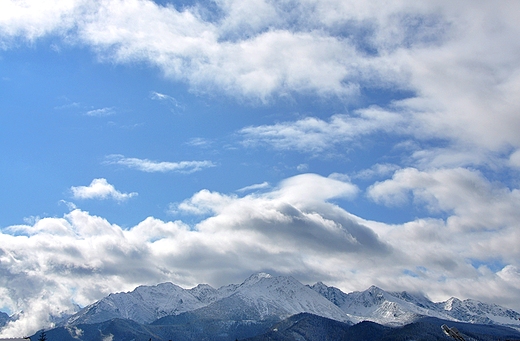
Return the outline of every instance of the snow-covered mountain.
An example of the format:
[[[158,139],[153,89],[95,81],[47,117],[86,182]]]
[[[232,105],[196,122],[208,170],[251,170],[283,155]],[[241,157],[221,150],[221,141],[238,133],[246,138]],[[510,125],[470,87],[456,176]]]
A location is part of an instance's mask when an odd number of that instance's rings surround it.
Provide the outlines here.
[[[431,316],[445,319],[450,318],[445,314],[440,313],[435,307],[433,303],[428,301],[425,297],[404,293],[398,295],[387,292],[377,287],[373,286],[362,292],[357,291],[347,294],[336,288],[326,286],[322,283],[317,283],[311,287],[350,315],[352,320],[356,322],[367,320],[379,323],[385,325],[403,325],[414,321],[421,316]]]
[[[460,300],[453,297],[444,302],[437,303],[436,305],[450,316],[459,321],[463,321],[472,323],[487,324],[497,324],[504,325],[520,329],[520,314],[514,310],[505,308],[495,304],[486,304],[472,299]]]
[[[377,287],[373,286],[362,292],[357,291],[347,294],[336,288],[327,286],[320,282],[310,287],[346,312],[355,323],[365,320],[376,322],[385,325],[405,325],[425,316],[434,317],[446,320],[484,324],[498,324],[520,329],[520,313],[494,304],[489,304],[469,299],[462,301],[454,297],[444,302],[434,303],[421,294],[413,294],[406,292],[387,292]]]
[[[291,277],[286,277],[280,276],[274,277],[264,273],[254,274],[237,287],[225,287],[218,289],[230,294],[225,300],[241,301],[241,306],[256,310],[258,317],[262,319],[270,315],[275,315],[282,319],[298,313],[307,312],[316,315],[329,318],[340,321],[349,321],[348,315],[331,302],[308,287]]]
[[[387,292],[377,287],[373,286],[364,291],[358,291],[347,294],[338,289],[319,282],[311,286],[304,285],[292,277],[282,276],[273,276],[263,273],[253,275],[240,284],[232,284],[216,289],[206,284],[201,284],[191,289],[184,289],[171,283],[165,283],[154,286],[140,286],[131,292],[112,294],[93,304],[86,307],[66,321],[65,325],[89,324],[107,321],[115,318],[128,319],[142,324],[159,323],[192,319],[231,321],[238,323],[282,320],[290,316],[301,313],[308,313],[342,322],[356,323],[366,320],[389,326],[400,326],[413,322],[422,317],[427,316],[446,320],[476,323],[505,325],[520,329],[520,314],[513,310],[472,300],[460,300],[453,298],[436,304],[423,295],[404,292]]]
[[[140,286],[131,292],[112,294],[91,305],[86,307],[68,319],[65,324],[70,325],[98,323],[116,318],[128,319],[141,323],[149,323],[166,316],[179,314],[204,308],[204,315],[210,315],[214,314],[216,319],[227,315],[240,316],[244,319],[251,320],[263,320],[267,318],[282,319],[298,313],[305,312],[341,321],[348,321],[348,316],[338,307],[311,289],[291,277],[274,277],[264,273],[260,273],[251,276],[239,285],[233,284],[216,289],[206,284],[201,284],[191,289],[184,289],[171,283],[165,283],[154,286]]]
[[[180,314],[180,313],[197,309],[206,305],[210,297],[204,302],[204,291],[211,292],[210,286],[200,288],[191,292],[171,283],[164,283],[154,286],[141,286],[137,288],[132,292],[112,294],[86,307],[68,319],[65,324],[71,325],[97,323],[116,318],[129,319],[141,323],[150,323],[164,316]],[[199,295],[202,299],[195,296]]]

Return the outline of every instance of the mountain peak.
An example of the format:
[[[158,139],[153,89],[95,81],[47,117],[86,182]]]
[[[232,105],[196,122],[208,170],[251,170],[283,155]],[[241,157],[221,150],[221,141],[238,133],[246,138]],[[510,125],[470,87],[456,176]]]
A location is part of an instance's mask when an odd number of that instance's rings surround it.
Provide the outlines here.
[[[314,284],[315,285],[309,286],[309,287],[315,291],[323,295],[329,291],[329,287],[322,282],[320,281]]]
[[[257,273],[252,275],[243,282],[242,285],[253,285],[264,279],[268,279],[273,278],[273,276],[267,273],[261,272]]]
[[[261,272],[252,275],[241,284],[232,284],[216,289],[206,284],[201,284],[191,289],[184,289],[172,283],[164,283],[153,286],[140,286],[131,292],[112,294],[82,310],[67,321],[69,325],[107,321],[115,318],[132,320],[138,323],[148,323],[169,316],[170,320],[180,315],[179,320],[190,318],[209,318],[217,320],[226,320],[263,321],[285,318],[291,315],[305,312],[339,321],[347,321],[358,322],[367,320],[386,325],[398,326],[413,322],[424,315],[454,321],[462,321],[472,323],[497,324],[520,328],[520,314],[509,309],[469,299],[462,301],[454,297],[444,302],[434,303],[424,295],[405,292],[387,292],[376,286],[372,286],[364,291],[357,291],[347,294],[334,287],[329,287],[320,281],[311,286],[303,284],[291,276],[274,276]]]

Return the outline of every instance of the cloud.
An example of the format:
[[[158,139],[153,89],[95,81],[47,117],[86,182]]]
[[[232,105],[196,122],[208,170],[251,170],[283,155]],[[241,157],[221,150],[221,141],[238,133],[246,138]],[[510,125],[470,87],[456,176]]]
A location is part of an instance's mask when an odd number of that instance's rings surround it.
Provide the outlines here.
[[[87,116],[94,116],[98,117],[109,116],[113,115],[116,113],[114,109],[114,108],[105,107],[105,108],[96,109],[88,111],[86,113]]]
[[[0,282],[0,306],[8,307],[12,311],[23,311],[19,319],[8,326],[3,335],[27,334],[51,325],[50,314],[56,316],[74,311],[76,303],[84,306],[114,291],[128,291],[139,285],[171,281],[187,288],[204,282],[216,286],[241,281],[253,272],[262,271],[292,275],[307,283],[321,280],[348,291],[365,289],[374,284],[389,290],[411,290],[427,292],[434,299],[445,299],[451,296],[470,297],[503,304],[518,309],[514,304],[520,296],[520,288],[518,279],[520,230],[518,226],[519,199],[517,192],[505,190],[485,181],[478,173],[466,174],[467,170],[441,171],[427,173],[406,169],[398,171],[393,180],[396,185],[417,187],[416,193],[434,208],[452,212],[447,219],[417,219],[404,224],[393,225],[364,220],[349,213],[334,203],[335,198],[354,198],[358,189],[351,183],[312,174],[303,174],[284,180],[277,186],[263,192],[239,196],[203,190],[177,205],[178,213],[201,215],[198,223],[189,226],[181,221],[164,221],[150,217],[130,228],[123,228],[79,209],[74,209],[62,218],[43,218],[26,225],[11,226],[0,231],[0,270],[2,274]],[[497,258],[503,265],[496,269],[486,265]]]
[[[209,13],[202,3],[186,7],[161,6],[149,0],[64,1],[60,0],[23,2],[7,0],[0,3],[0,48],[11,48],[24,40],[31,42],[47,36],[92,49],[102,62],[126,64],[143,63],[160,70],[169,78],[186,83],[195,93],[222,94],[255,103],[264,103],[298,94],[326,101],[333,99],[350,106],[367,89],[400,95],[388,105],[371,106],[344,113],[248,127],[238,131],[244,144],[317,155],[345,145],[363,145],[363,138],[385,133],[407,148],[400,150],[404,166],[381,163],[351,177],[359,179],[394,174],[388,179],[376,182],[366,190],[368,198],[380,205],[415,205],[426,215],[400,225],[360,219],[334,203],[337,198],[354,199],[360,190],[342,173],[326,178],[308,173],[282,181],[277,187],[266,187],[259,193],[239,192],[242,196],[202,190],[174,206],[176,212],[191,215],[200,220],[194,225],[148,218],[127,230],[74,207],[62,218],[43,218],[0,231],[0,305],[26,313],[5,332],[15,336],[51,324],[48,314],[58,315],[72,311],[75,303],[85,305],[113,291],[131,290],[137,285],[168,280],[186,286],[207,282],[217,285],[241,280],[255,270],[292,274],[305,281],[322,280],[346,290],[361,290],[375,283],[387,289],[426,291],[432,298],[471,297],[513,306],[519,303],[520,191],[495,181],[504,167],[520,167],[520,103],[517,99],[520,88],[519,2],[454,2],[310,0],[291,2],[221,0],[215,3],[219,13]],[[149,172],[192,172],[216,165],[209,161],[160,162],[110,154],[105,162]],[[136,194],[119,192],[104,179],[95,179],[90,186],[71,187],[74,197],[124,200]],[[174,101],[157,91],[150,96],[158,100]],[[193,139],[191,145],[205,145],[207,140]],[[107,107],[91,114],[110,112]]]
[[[359,112],[349,116],[333,115],[328,121],[310,117],[299,121],[245,128],[241,131],[247,144],[267,144],[279,149],[319,152],[356,137],[381,131],[412,136],[421,140],[446,141],[444,147],[415,154],[418,164],[437,167],[493,164],[497,154],[520,148],[518,102],[515,97],[520,87],[520,63],[518,59],[520,29],[515,15],[520,9],[518,3],[476,4],[472,1],[423,3],[403,0],[390,3],[381,1],[365,2],[331,0],[323,1],[311,0],[295,3],[227,0],[216,2],[218,14],[213,13],[201,3],[180,8],[159,5],[149,0],[107,1],[99,2],[54,0],[46,3],[3,1],[0,19],[0,40],[7,49],[11,40],[19,38],[33,40],[52,34],[71,42],[89,46],[106,62],[127,63],[142,62],[159,68],[167,76],[187,83],[196,92],[222,93],[242,99],[265,102],[273,98],[290,96],[294,93],[315,95],[327,99],[334,97],[348,102],[359,97],[364,89],[408,92],[408,98],[394,101],[389,108],[378,109],[378,117],[391,119],[387,124],[377,124],[377,117],[368,117]],[[509,162],[498,156],[500,164],[514,166],[515,162]],[[171,100],[158,92],[151,95],[158,99]]]
[[[239,132],[243,137],[243,144],[247,146],[253,146],[266,144],[281,150],[295,150],[308,153],[317,153],[332,148],[336,145],[352,142],[362,136],[378,132],[396,130],[402,121],[399,115],[383,111],[376,107],[356,111],[355,115],[333,115],[328,122],[314,117],[309,117],[293,122],[285,122],[272,125],[254,126],[243,128]]]
[[[63,33],[72,28],[78,14],[78,10],[82,5],[83,1],[74,1],[52,0],[46,3],[38,2],[23,2],[8,0],[0,3],[0,46],[6,47],[9,46],[10,40],[20,36],[31,41],[54,32],[59,32]]]
[[[308,91],[328,96],[350,96],[359,93],[359,82],[382,78],[380,73],[393,73],[395,77],[399,77],[391,65],[384,65],[384,60],[371,61],[363,58],[364,54],[356,49],[349,39],[330,33],[329,28],[311,19],[316,15],[312,7],[303,5],[289,6],[261,1],[250,1],[246,3],[232,1],[218,2],[223,17],[217,21],[205,20],[202,5],[187,7],[179,10],[172,6],[161,6],[151,1],[132,0],[123,2],[113,0],[93,3],[85,1],[66,2],[55,0],[55,7],[32,4],[22,5],[16,2],[8,2],[6,14],[0,24],[9,37],[19,36],[31,39],[54,33],[90,46],[103,58],[121,63],[145,62],[159,67],[170,77],[188,82],[197,91],[220,89],[227,94],[263,100],[281,92]],[[288,25],[300,16],[306,17],[293,28]],[[250,12],[255,13],[255,21],[251,20]],[[364,26],[353,21],[354,26]],[[302,27],[304,22],[311,27]]]
[[[356,173],[353,177],[361,179],[370,179],[375,177],[386,176],[392,173],[400,168],[398,165],[385,163],[386,164],[380,164],[378,163],[369,168]]]
[[[154,92],[154,91],[150,93],[150,98],[153,100],[165,102],[174,107],[180,109],[184,109],[184,108],[174,97],[164,94],[156,92]]]
[[[419,205],[423,205],[433,212],[443,212],[452,214],[447,221],[448,225],[455,230],[480,230],[493,231],[512,228],[517,225],[520,218],[520,191],[516,189],[509,189],[505,186],[489,182],[481,173],[463,168],[434,170],[430,171],[420,171],[414,168],[406,168],[395,172],[391,179],[376,183],[367,189],[367,195],[375,201],[390,206],[401,205],[412,199]]]
[[[209,140],[209,139],[197,137],[198,138],[191,138],[186,144],[190,146],[206,148],[212,145],[213,143],[213,141]]]
[[[511,165],[516,168],[520,168],[520,149],[518,150],[517,150],[510,155],[509,160]]]
[[[216,166],[212,161],[192,161],[170,162],[160,162],[152,161],[147,159],[129,158],[119,155],[114,154],[106,157],[105,163],[110,164],[116,164],[146,172],[170,172],[172,171],[182,173],[187,173],[187,174],[202,170],[202,169]]]
[[[124,201],[132,197],[137,196],[137,192],[127,193],[122,193],[116,190],[114,186],[108,183],[106,179],[102,178],[98,178],[93,180],[89,186],[76,186],[71,187],[73,198],[78,199],[99,199],[103,200],[108,199],[113,199],[117,201]]]
[[[262,182],[264,183],[256,184],[252,185],[241,188],[236,191],[239,192],[243,192],[252,191],[260,189],[264,189],[269,187],[269,183],[267,182]]]

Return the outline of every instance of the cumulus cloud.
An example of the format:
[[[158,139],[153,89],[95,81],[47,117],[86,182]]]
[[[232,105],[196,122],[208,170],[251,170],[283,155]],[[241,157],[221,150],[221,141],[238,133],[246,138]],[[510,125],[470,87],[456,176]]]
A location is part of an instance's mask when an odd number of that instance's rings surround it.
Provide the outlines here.
[[[182,173],[192,173],[206,168],[215,167],[216,165],[210,161],[192,161],[170,162],[157,162],[146,159],[130,158],[125,157],[122,155],[114,154],[106,157],[105,163],[121,165],[131,168],[146,172],[170,172],[172,171]]]
[[[113,199],[117,201],[124,201],[132,197],[137,196],[137,192],[127,193],[123,193],[115,189],[115,187],[107,182],[107,180],[103,178],[99,178],[93,180],[89,186],[76,186],[71,187],[72,194],[75,199]]]
[[[502,185],[490,182],[478,172],[462,168],[450,169],[443,169],[428,171],[420,171],[414,168],[407,168],[397,171],[391,179],[376,183],[369,188],[367,192],[368,196],[377,202],[387,205],[400,205],[411,199],[425,206],[432,211],[436,212],[440,211],[453,214],[446,222],[455,229],[461,229],[465,230],[472,229],[489,231],[514,228],[520,218],[520,191],[516,189],[510,189]]]
[[[464,182],[457,173],[417,174],[410,170],[407,178],[422,176],[432,194],[424,198],[442,195],[450,196],[449,188],[459,183],[451,194],[462,191],[449,205],[455,212],[453,221],[437,219],[418,219],[405,224],[393,225],[364,220],[349,213],[332,202],[337,198],[353,198],[358,190],[355,186],[336,177],[325,178],[314,174],[302,174],[285,180],[268,191],[240,196],[202,190],[178,205],[178,213],[203,215],[199,223],[188,225],[180,221],[163,221],[150,217],[132,227],[123,228],[76,208],[62,218],[43,218],[29,225],[11,226],[0,231],[1,280],[0,289],[7,294],[0,296],[0,305],[24,313],[4,331],[4,335],[27,334],[51,325],[49,313],[55,316],[72,312],[77,304],[86,305],[114,291],[128,291],[139,285],[170,281],[186,287],[205,282],[217,286],[243,280],[252,272],[261,271],[293,275],[305,282],[324,281],[348,291],[365,289],[374,283],[388,289],[424,291],[441,300],[453,295],[494,301],[510,306],[520,294],[518,282],[518,244],[520,236],[517,222],[510,222],[505,214],[487,218],[495,225],[488,224],[485,229],[456,228],[457,224],[464,226],[463,218],[478,220],[500,207],[502,213],[515,208],[520,212],[515,194],[495,188],[476,174],[470,182]],[[474,201],[483,200],[477,193],[492,190],[495,195],[496,205],[473,219],[471,210],[463,208],[465,200],[475,195]],[[484,264],[489,257],[502,260],[505,266],[495,272],[485,267],[475,268],[471,262],[474,258]],[[498,229],[500,233],[488,234],[490,228]],[[436,185],[441,179],[446,181],[446,186]],[[482,201],[480,208],[489,202]]]

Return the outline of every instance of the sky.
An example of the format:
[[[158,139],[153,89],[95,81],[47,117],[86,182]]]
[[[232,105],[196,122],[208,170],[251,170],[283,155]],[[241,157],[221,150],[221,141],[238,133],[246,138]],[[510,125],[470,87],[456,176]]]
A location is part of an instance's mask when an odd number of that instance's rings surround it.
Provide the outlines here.
[[[256,271],[291,276],[308,285],[320,281],[349,293],[376,285],[385,290],[420,292],[437,302],[454,296],[498,304],[520,311],[520,57],[520,1],[486,1],[222,0],[1,0],[0,13],[0,310],[18,317],[1,331],[2,336],[28,335],[109,294],[168,281],[187,288],[206,282],[215,287],[240,282]]]

